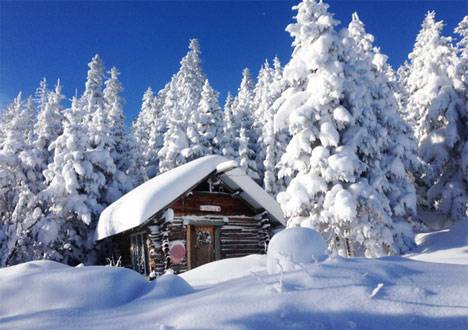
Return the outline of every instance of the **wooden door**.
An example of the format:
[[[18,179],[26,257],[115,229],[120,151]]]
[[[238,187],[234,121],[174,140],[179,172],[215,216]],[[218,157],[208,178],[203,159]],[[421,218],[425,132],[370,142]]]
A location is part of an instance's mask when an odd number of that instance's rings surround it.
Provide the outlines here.
[[[215,230],[214,226],[204,225],[189,225],[187,229],[188,253],[188,269],[192,269],[199,266],[210,262],[215,260]]]

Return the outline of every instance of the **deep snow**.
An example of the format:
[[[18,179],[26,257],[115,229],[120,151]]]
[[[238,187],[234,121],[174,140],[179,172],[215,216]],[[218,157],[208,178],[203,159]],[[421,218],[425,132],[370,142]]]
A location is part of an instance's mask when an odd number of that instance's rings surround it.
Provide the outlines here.
[[[134,271],[121,268],[96,266],[75,268],[49,261],[37,261],[0,269],[0,329],[7,329],[97,329],[207,329],[376,329],[468,329],[468,265],[440,264],[457,258],[456,253],[467,253],[459,244],[467,237],[464,225],[451,235],[444,231],[426,235],[426,242],[419,247],[426,250],[421,256],[433,262],[422,262],[402,257],[390,257],[375,259],[330,257],[324,261],[302,265],[298,270],[269,275],[266,270],[266,256],[256,255],[219,261],[202,266],[179,276],[166,275],[150,283]],[[460,237],[458,244],[454,237]]]
[[[452,226],[451,228],[430,233],[418,234],[416,237],[416,242],[418,246],[417,252],[408,256],[412,259],[422,261],[448,263],[468,265],[468,225],[467,221],[461,221]]]

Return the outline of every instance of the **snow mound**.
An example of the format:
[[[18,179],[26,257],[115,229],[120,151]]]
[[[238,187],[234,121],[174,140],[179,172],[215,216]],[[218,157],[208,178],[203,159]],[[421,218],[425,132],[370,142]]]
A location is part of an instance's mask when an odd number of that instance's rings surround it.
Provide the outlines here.
[[[152,282],[153,288],[144,298],[152,299],[156,299],[171,298],[189,294],[194,292],[194,290],[184,279],[177,275],[167,274],[160,277],[156,280]]]
[[[275,235],[269,243],[267,255],[267,270],[269,274],[280,273],[278,272],[300,269],[303,265],[312,263],[324,259],[327,253],[327,245],[319,233],[312,229],[300,227],[296,227],[283,230]]]
[[[460,221],[448,229],[438,231],[429,233],[419,234],[416,237],[416,242],[418,246],[416,253],[418,253],[408,256],[412,259],[429,262],[460,264],[468,265],[468,221]]]
[[[100,309],[114,307],[130,302],[151,289],[150,283],[143,277],[134,271],[123,268],[95,266],[75,268],[51,261],[35,261],[9,267],[0,271],[0,295],[2,301],[0,305],[0,316],[22,314],[61,309]]]
[[[112,302],[112,291],[119,288],[111,285],[106,286],[100,279],[116,272],[120,286],[126,286],[126,273],[124,269],[105,267],[84,267],[74,268],[54,263],[31,263],[0,270],[0,329],[175,329],[377,329],[381,330],[400,329],[429,330],[444,329],[467,330],[466,276],[468,265],[446,265],[414,261],[406,258],[392,257],[374,259],[329,257],[322,262],[306,264],[302,269],[278,274],[267,274],[265,267],[265,256],[248,256],[209,264],[189,272],[193,279],[203,274],[215,284],[194,291],[180,276],[166,275],[153,282],[144,281],[143,294],[126,304],[104,309],[94,308],[96,304],[91,300],[100,295]],[[85,295],[80,290],[92,295],[89,305],[79,309],[71,308],[57,309],[57,300],[70,301],[79,299],[69,294]],[[46,278],[59,277],[71,287],[76,287],[76,293],[67,287],[57,287],[55,281],[50,280],[36,288],[36,274]],[[35,300],[34,290],[50,291],[49,299]],[[93,278],[69,275],[99,268]],[[241,276],[234,280],[224,276],[231,271]],[[14,277],[25,285],[10,288]],[[141,282],[137,279],[133,290],[137,290]],[[128,270],[139,279],[144,279],[140,275]],[[18,295],[29,299],[18,300]],[[6,315],[5,308],[11,308]],[[29,304],[34,307],[25,308]]]
[[[249,276],[254,272],[259,272],[265,269],[266,260],[265,255],[251,255],[243,257],[224,259],[209,263],[193,269],[187,272],[178,275],[195,287],[203,287],[216,284],[227,281],[244,277]]]

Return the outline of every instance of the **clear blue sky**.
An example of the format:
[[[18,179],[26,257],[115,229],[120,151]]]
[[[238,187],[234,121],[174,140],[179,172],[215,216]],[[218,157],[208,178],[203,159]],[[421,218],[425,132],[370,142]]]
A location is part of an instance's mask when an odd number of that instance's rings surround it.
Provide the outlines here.
[[[20,90],[27,94],[33,93],[41,78],[46,77],[51,84],[58,78],[62,80],[66,97],[71,97],[75,92],[82,93],[89,59],[96,53],[100,54],[107,68],[115,65],[121,72],[121,80],[125,89],[123,95],[126,100],[125,111],[129,120],[133,120],[139,110],[142,94],[149,85],[157,92],[177,70],[180,58],[186,53],[189,38],[195,37],[199,39],[202,51],[203,66],[213,86],[221,92],[221,104],[228,90],[235,91],[240,81],[242,68],[248,66],[255,74],[265,59],[278,55],[284,64],[289,60],[291,53],[291,37],[284,30],[294,14],[290,7],[299,1],[209,1],[191,2],[167,1],[137,2],[83,1],[79,2],[65,1],[0,1],[0,105],[4,106]],[[343,24],[347,24],[353,11],[357,11],[368,31],[376,37],[376,43],[389,58],[391,64],[396,68],[404,61],[411,50],[424,15],[429,10],[435,10],[438,18],[446,23],[445,33],[450,34],[463,16],[468,14],[468,1],[328,1],[330,9]]]

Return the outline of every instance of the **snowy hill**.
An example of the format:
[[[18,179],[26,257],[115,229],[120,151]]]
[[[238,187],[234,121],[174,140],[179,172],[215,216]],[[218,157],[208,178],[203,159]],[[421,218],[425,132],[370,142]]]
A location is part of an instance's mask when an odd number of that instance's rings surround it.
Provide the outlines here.
[[[266,256],[252,255],[247,257],[217,261],[197,268],[180,276],[166,275],[152,282],[148,282],[136,272],[122,268],[93,266],[75,268],[49,261],[37,261],[10,267],[0,270],[0,329],[63,329],[65,324],[70,329],[122,329],[126,328],[151,329],[285,329],[464,329],[468,328],[468,304],[466,298],[466,289],[468,282],[468,265],[444,264],[417,261],[402,257],[390,257],[375,259],[351,258],[329,258],[322,262],[305,265],[299,270],[269,275],[266,270]],[[455,260],[455,253],[466,252],[447,231],[426,235],[421,247],[425,252],[413,259],[430,257],[432,261],[443,262],[448,254]],[[467,235],[459,232],[460,240]]]

